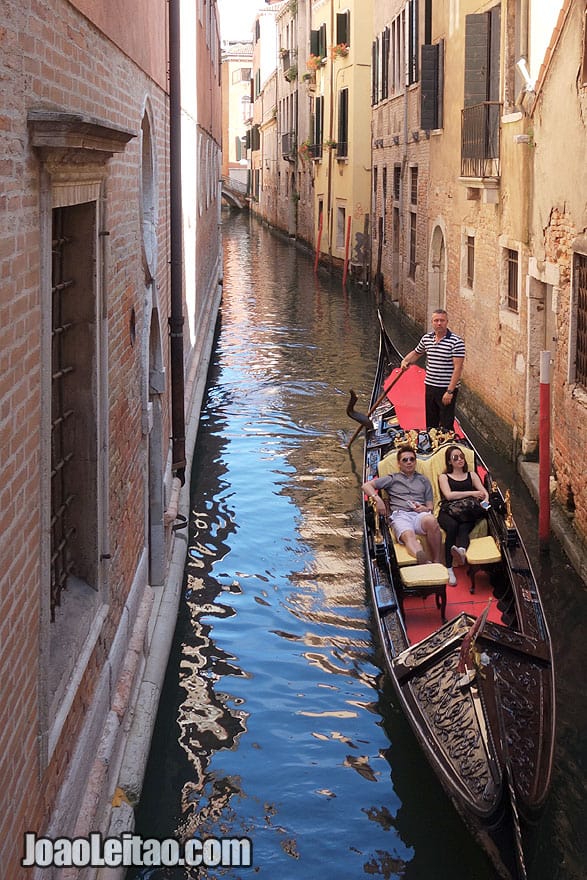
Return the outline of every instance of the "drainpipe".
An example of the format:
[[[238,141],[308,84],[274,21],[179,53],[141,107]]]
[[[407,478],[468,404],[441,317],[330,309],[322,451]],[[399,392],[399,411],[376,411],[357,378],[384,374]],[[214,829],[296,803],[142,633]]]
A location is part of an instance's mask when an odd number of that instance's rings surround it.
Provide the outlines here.
[[[521,55],[530,64],[530,60],[528,56],[529,38],[528,30],[529,26],[529,15],[528,0],[521,0],[520,13],[520,49]]]
[[[401,289],[405,294],[406,265],[408,260],[407,219],[405,215],[407,203],[406,195],[408,184],[408,96],[409,70],[409,55],[408,51],[409,41],[409,18],[406,13],[404,38],[405,54],[404,81],[404,115],[403,124],[404,128],[403,147],[400,181],[400,229],[402,234],[399,245],[400,252],[399,257],[401,261],[402,245],[404,258],[401,268]],[[411,317],[415,320],[415,304],[414,313]]]
[[[332,240],[334,229],[334,212],[332,202],[332,180],[333,158],[333,149],[329,146],[328,151],[329,156],[328,161],[328,179],[327,202],[328,207],[329,269],[332,270]],[[329,80],[330,102],[329,113],[329,140],[333,142],[334,106],[334,65],[332,59],[329,68],[330,75]],[[331,0],[330,7],[330,39],[334,42],[334,9],[333,0]]]
[[[170,131],[170,307],[169,330],[170,334],[172,433],[172,472],[184,485],[186,464],[185,449],[184,368],[183,327],[184,322],[183,307],[182,218],[181,163],[181,102],[180,79],[180,0],[169,0],[169,56]]]

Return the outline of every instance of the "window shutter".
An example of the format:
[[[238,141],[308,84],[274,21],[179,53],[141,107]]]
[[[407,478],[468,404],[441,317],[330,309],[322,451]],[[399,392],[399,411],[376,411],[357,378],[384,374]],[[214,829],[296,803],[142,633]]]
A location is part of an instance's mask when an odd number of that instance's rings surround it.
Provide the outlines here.
[[[488,101],[490,22],[490,18],[487,13],[466,15],[465,49],[464,107],[468,107]]]
[[[488,101],[499,101],[500,97],[499,82],[500,84],[500,42],[501,20],[501,10],[499,5],[492,8],[488,13],[490,20],[489,55]]]
[[[390,45],[390,31],[389,27],[386,27],[382,35],[382,56],[381,79],[381,88],[382,98],[386,99],[389,95],[389,67]]]
[[[429,131],[438,128],[438,105],[439,65],[439,44],[427,45],[423,44],[421,48],[421,116],[420,125],[421,129]]]
[[[319,55],[319,30],[311,30],[310,35],[310,53],[314,55]]]
[[[322,57],[326,57],[328,53],[327,52],[326,28],[326,24],[324,23],[320,26],[319,33],[319,50],[318,54]]]
[[[338,129],[337,156],[348,156],[348,89],[344,88],[339,92],[339,112]]]
[[[350,13],[347,11],[336,14],[336,44],[344,43],[350,46],[349,19]]]

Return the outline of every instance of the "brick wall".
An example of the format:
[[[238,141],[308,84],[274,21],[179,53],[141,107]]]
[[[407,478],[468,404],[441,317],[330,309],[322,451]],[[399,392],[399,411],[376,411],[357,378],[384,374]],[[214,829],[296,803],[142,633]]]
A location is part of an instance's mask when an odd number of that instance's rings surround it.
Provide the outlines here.
[[[109,607],[106,621],[48,766],[43,764],[43,664],[50,663],[40,628],[40,595],[48,589],[46,569],[42,569],[39,503],[43,478],[39,449],[41,416],[40,165],[29,139],[27,112],[41,108],[88,115],[139,134],[147,95],[151,103],[157,158],[158,196],[158,249],[157,288],[162,315],[168,313],[168,178],[166,97],[152,80],[67,2],[30,0],[0,6],[0,72],[3,85],[0,115],[0,279],[0,535],[0,779],[0,861],[4,877],[18,878],[23,831],[45,829],[113,638],[145,541],[146,441],[142,431],[142,404],[146,397],[144,344],[149,332],[140,213],[140,138],[135,138],[108,163],[107,206],[109,265],[107,276],[109,464],[109,527],[112,558],[108,572]],[[130,310],[136,314],[136,341],[130,344]],[[163,436],[169,437],[168,406],[164,406]],[[163,320],[164,359],[167,363],[167,336]]]

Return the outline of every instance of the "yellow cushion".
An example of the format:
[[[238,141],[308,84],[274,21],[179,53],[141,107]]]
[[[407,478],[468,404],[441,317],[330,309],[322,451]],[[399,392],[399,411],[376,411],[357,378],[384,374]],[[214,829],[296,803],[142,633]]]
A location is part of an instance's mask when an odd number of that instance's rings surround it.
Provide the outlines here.
[[[390,526],[390,533],[392,537],[396,559],[398,566],[401,567],[405,565],[417,565],[417,560],[408,551],[404,544],[398,542],[396,538],[395,533]],[[430,557],[432,555],[427,541],[425,536],[416,535],[416,537],[425,553]]]
[[[430,563],[422,565],[408,566],[401,569],[401,577],[405,587],[414,589],[423,586],[440,586],[448,583],[448,572],[446,567],[439,563]]]
[[[500,561],[501,555],[499,548],[492,536],[489,536],[472,539],[466,553],[466,557],[469,564],[473,565],[492,564]]]

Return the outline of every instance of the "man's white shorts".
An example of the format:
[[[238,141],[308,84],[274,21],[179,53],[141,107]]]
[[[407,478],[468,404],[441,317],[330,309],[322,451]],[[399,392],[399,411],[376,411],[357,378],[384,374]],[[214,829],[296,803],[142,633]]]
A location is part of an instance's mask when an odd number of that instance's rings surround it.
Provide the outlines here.
[[[397,540],[401,543],[401,536],[406,530],[410,530],[414,531],[416,535],[424,535],[425,531],[422,527],[422,522],[423,518],[429,515],[431,511],[420,512],[412,511],[400,510],[393,511],[390,517],[390,521]]]

